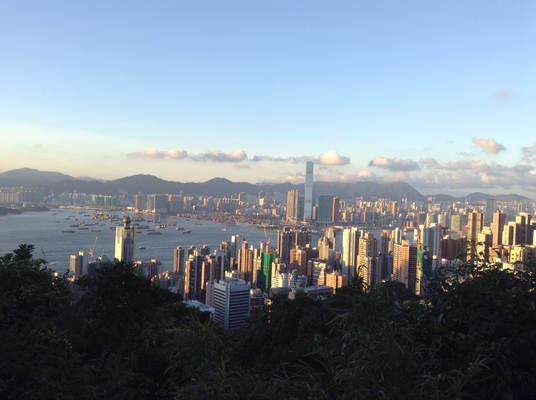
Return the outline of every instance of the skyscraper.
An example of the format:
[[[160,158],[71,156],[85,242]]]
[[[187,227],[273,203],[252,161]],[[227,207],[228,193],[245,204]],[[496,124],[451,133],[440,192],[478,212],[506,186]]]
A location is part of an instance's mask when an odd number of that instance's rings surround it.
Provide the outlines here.
[[[296,190],[292,190],[287,192],[286,221],[294,221],[294,223],[297,219],[298,211],[298,202],[299,196],[297,188]]]
[[[313,205],[312,201],[313,195],[313,186],[314,162],[307,162],[306,167],[305,193],[304,208],[304,221],[310,221],[312,217],[312,209]]]
[[[502,244],[502,236],[505,224],[505,214],[503,210],[496,210],[493,215],[493,220],[491,228],[492,228],[492,245],[497,246]]]
[[[321,194],[319,197],[318,208],[318,212],[317,221],[318,223],[329,224],[332,222],[333,206],[333,195]]]
[[[185,250],[180,246],[178,246],[174,251],[173,271],[174,273],[178,273],[183,276],[184,276],[185,270]]]
[[[478,240],[478,234],[482,232],[483,225],[484,221],[484,214],[480,212],[476,206],[473,211],[468,216],[468,226],[467,241],[474,241],[469,246],[468,259],[474,259],[476,256],[476,245],[474,242]]]
[[[115,253],[115,258],[121,261],[135,263],[135,247],[136,227],[130,227],[131,220],[128,216],[123,219],[123,227],[117,227],[116,230]]]
[[[485,219],[484,223],[485,222],[486,226],[491,226],[493,218],[493,216],[496,210],[496,199],[487,199],[486,202]]]

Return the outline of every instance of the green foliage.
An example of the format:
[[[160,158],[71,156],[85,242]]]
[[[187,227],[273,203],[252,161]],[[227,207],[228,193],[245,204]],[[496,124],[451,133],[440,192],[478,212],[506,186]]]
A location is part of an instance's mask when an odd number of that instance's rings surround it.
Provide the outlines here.
[[[369,288],[359,278],[329,299],[313,298],[301,294],[294,300],[278,296],[243,328],[227,333],[203,314],[185,307],[179,296],[159,288],[128,264],[121,263],[98,270],[96,280],[80,279],[74,296],[65,277],[52,275],[43,260],[31,259],[32,246],[23,245],[0,260],[0,398],[17,399],[132,399],[205,398],[232,399],[444,399],[536,399],[536,274],[533,266],[526,265],[523,271],[514,272],[490,263],[466,263],[451,269],[441,269],[426,280],[429,284],[427,297],[418,297],[399,282],[388,281]]]

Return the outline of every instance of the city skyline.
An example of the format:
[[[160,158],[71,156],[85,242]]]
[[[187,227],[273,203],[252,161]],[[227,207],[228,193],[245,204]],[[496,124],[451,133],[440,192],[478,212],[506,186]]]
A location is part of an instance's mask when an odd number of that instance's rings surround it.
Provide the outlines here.
[[[137,174],[151,174],[170,181],[199,182],[222,176],[234,181],[305,183],[305,162],[315,161],[314,181],[405,181],[424,194],[445,193],[459,195],[480,191],[492,194],[517,193],[532,198],[536,189],[536,81],[534,75],[536,36],[534,3],[449,2],[445,4],[377,2],[373,4],[342,2],[331,4],[301,2],[257,3],[237,1],[219,5],[201,2],[108,3],[97,8],[96,3],[76,4],[48,1],[40,3],[0,3],[0,53],[4,61],[0,67],[0,127],[3,151],[0,172],[26,167],[109,180]]]

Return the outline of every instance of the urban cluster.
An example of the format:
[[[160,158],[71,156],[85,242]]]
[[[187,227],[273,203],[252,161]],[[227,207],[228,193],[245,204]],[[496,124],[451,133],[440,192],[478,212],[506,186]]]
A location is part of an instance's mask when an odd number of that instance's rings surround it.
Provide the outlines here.
[[[499,203],[494,199],[488,199],[482,204],[435,202],[434,197],[425,202],[393,201],[386,199],[367,201],[360,199],[342,199],[322,193],[316,202],[312,197],[312,164],[307,167],[308,176],[303,197],[297,189],[287,192],[284,217],[278,222],[278,243],[270,243],[268,238],[256,245],[247,242],[243,235],[234,235],[212,252],[208,246],[174,249],[173,270],[164,272],[162,264],[157,259],[147,262],[135,260],[135,240],[137,227],[133,226],[129,217],[124,218],[122,227],[116,227],[115,259],[132,263],[149,278],[159,280],[162,287],[180,293],[189,304],[210,311],[216,321],[229,330],[244,325],[246,316],[251,316],[275,294],[281,294],[294,298],[298,292],[313,296],[331,296],[339,288],[349,284],[357,277],[368,287],[392,278],[419,295],[427,293],[427,277],[440,266],[446,267],[469,261],[488,260],[512,269],[520,268],[522,262],[536,262],[535,222],[531,222],[530,203]],[[136,195],[134,209],[140,211],[169,212],[169,204],[173,199],[166,195]],[[71,256],[71,271],[77,275],[94,275],[95,268],[111,261],[104,257],[88,263],[85,252]],[[234,204],[238,208],[225,211],[231,215],[240,214],[242,200],[237,199],[218,199],[217,204]],[[254,206],[261,211],[267,205],[261,192]],[[313,232],[321,236],[313,244]]]

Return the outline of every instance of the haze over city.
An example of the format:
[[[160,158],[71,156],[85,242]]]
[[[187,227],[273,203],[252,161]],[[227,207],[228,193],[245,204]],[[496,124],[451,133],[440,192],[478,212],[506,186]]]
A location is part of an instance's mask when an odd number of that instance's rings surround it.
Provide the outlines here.
[[[153,2],[4,2],[0,2],[0,125],[2,154],[0,172],[26,167],[100,179],[113,179],[143,173],[174,181],[205,181],[220,175],[234,181],[304,183],[305,161],[315,161],[315,181],[404,181],[426,194],[443,193],[461,195],[476,191],[494,194],[516,193],[533,198],[536,187],[536,71],[536,3],[529,1],[503,2],[402,2],[261,2],[234,1],[219,3],[201,1]]]

